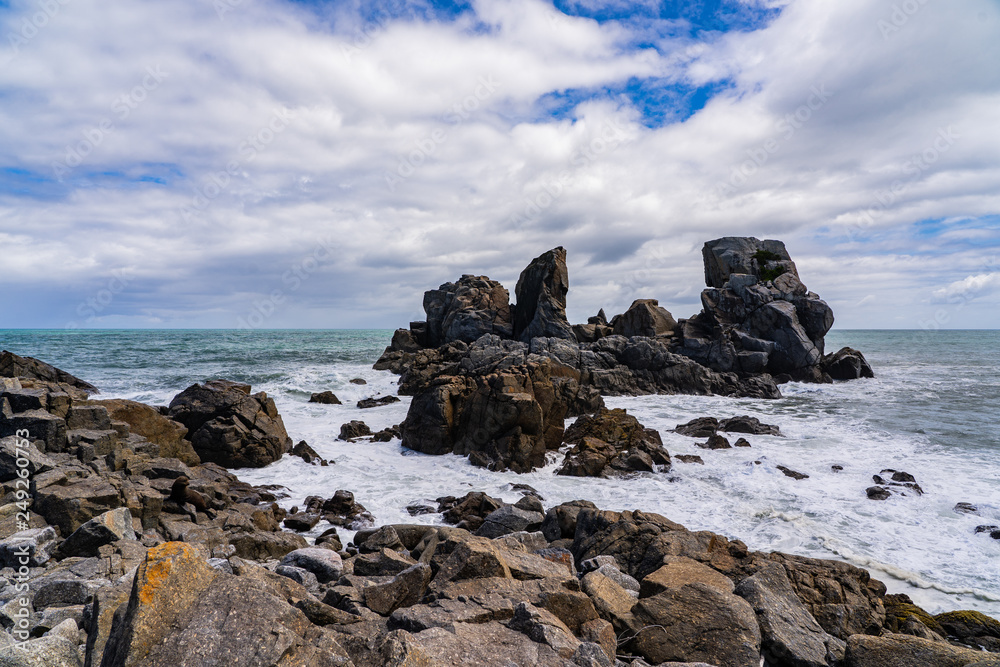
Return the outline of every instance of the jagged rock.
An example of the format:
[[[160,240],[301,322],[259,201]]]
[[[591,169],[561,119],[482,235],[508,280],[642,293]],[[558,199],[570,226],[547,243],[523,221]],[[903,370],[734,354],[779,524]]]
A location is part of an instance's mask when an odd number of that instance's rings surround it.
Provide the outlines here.
[[[762,650],[769,663],[799,667],[825,667],[842,662],[845,649],[845,642],[828,634],[822,629],[797,596],[782,567],[776,563],[768,563],[758,572],[740,582],[734,592],[750,603],[756,613],[762,636]]]
[[[15,435],[0,438],[0,483],[10,481],[20,477],[19,470],[26,469],[30,479],[39,474],[52,470],[55,464],[50,458],[40,452],[33,444]],[[19,459],[24,467],[18,465]]]
[[[719,420],[713,417],[699,417],[685,424],[680,424],[675,427],[674,431],[679,434],[691,437],[708,437],[716,434],[719,428]]]
[[[874,372],[861,352],[849,347],[845,347],[837,352],[824,356],[822,360],[822,368],[833,380],[850,380],[862,378],[874,378]]]
[[[535,337],[557,338],[575,341],[576,337],[566,318],[566,299],[569,283],[565,248],[557,247],[534,259],[521,273],[515,289],[517,303],[513,310],[513,337],[527,344]]]
[[[363,592],[365,602],[370,609],[384,616],[388,616],[398,609],[411,606],[419,602],[427,590],[431,577],[431,567],[423,563],[416,563],[396,574],[391,581],[366,587]]]
[[[37,489],[33,509],[45,518],[50,524],[58,527],[63,535],[69,535],[85,523],[109,510],[116,509],[123,505],[120,493],[107,479],[95,475],[80,479],[68,480],[63,484],[52,483]]]
[[[372,432],[365,422],[357,420],[354,420],[342,425],[338,439],[343,440],[351,440],[355,438],[370,436]]]
[[[473,342],[484,334],[495,334],[509,339],[513,332],[509,293],[501,284],[484,276],[463,275],[458,282],[442,284],[438,289],[424,292],[423,307],[427,315],[425,345],[429,347],[437,347],[453,341]]]
[[[944,641],[948,633],[931,615],[917,605],[905,594],[884,595],[883,602],[886,614],[885,627],[888,631],[899,634],[907,634],[937,641]]]
[[[494,538],[521,531],[534,531],[540,528],[544,517],[542,513],[524,510],[511,505],[504,505],[485,517],[482,525],[477,529],[475,534],[483,537]]]
[[[508,623],[508,627],[523,633],[536,642],[550,647],[561,656],[568,659],[572,658],[581,644],[573,635],[569,628],[552,613],[544,609],[539,609],[528,603],[522,602],[516,606],[513,617]]]
[[[316,393],[312,393],[308,402],[329,405],[333,404],[338,405],[343,404],[339,399],[332,391],[327,390],[325,391]]]
[[[450,377],[448,384],[440,384],[414,397],[402,428],[402,446],[428,454],[454,453],[468,456],[473,464],[499,471],[527,472],[543,465],[546,451],[557,447],[561,443],[564,419],[569,409],[556,391],[549,362],[541,362],[473,378]]]
[[[335,526],[342,526],[354,530],[359,530],[370,527],[374,522],[374,518],[361,503],[355,502],[354,494],[346,490],[337,490],[333,497],[323,502],[319,509],[324,519]]]
[[[761,373],[788,374],[795,379],[821,382],[830,380],[821,367],[825,335],[833,325],[833,314],[829,306],[800,282],[794,265],[781,242],[746,238],[728,237],[707,242],[704,249],[707,289],[702,292],[703,311],[692,319],[680,321],[681,340],[678,351],[719,372],[735,372],[743,376],[753,376]]]
[[[728,440],[728,439],[723,436],[716,434],[712,434],[705,443],[697,443],[698,447],[711,450],[729,449],[733,447]]]
[[[31,378],[54,383],[62,383],[83,391],[88,394],[98,393],[97,387],[82,380],[64,371],[32,357],[22,357],[5,350],[0,353],[0,377],[22,378]]]
[[[759,667],[761,635],[753,609],[747,602],[731,593],[725,592],[704,583],[696,582],[669,589],[652,597],[640,599],[633,610],[630,626],[634,636],[623,646],[628,651],[640,655],[653,664],[671,661],[691,662],[699,661],[736,667]]]
[[[322,459],[316,451],[303,440],[294,446],[290,453],[298,457],[308,464],[327,466],[328,462],[324,459]]]
[[[470,492],[460,499],[453,497],[443,497],[436,500],[439,504],[438,511],[443,513],[444,522],[472,531],[477,530],[488,515],[500,508],[504,504],[501,500],[493,498],[481,492]]]
[[[630,471],[653,471],[657,465],[664,470],[670,469],[670,456],[663,446],[658,431],[647,429],[623,409],[610,410],[603,408],[593,416],[583,416],[567,429],[564,435],[564,442],[577,445],[566,456],[558,474],[573,476],[610,476]]]
[[[546,513],[541,530],[546,539],[552,542],[562,539],[573,539],[576,532],[578,514],[585,509],[598,509],[593,502],[585,500],[574,500],[549,509]]]
[[[32,409],[14,413],[7,398],[0,398],[0,438],[6,438],[17,435],[17,433],[27,431],[29,435],[28,440],[33,443],[40,452],[49,454],[62,452],[66,450],[69,444],[66,421],[64,419],[43,409]]]
[[[669,311],[659,306],[658,299],[636,299],[626,312],[616,317],[613,321],[613,334],[627,337],[640,336],[653,337],[665,334],[673,334],[678,324]]]
[[[223,380],[214,380],[203,384],[195,384],[178,394],[170,403],[168,416],[187,427],[189,440],[202,461],[212,462],[228,468],[262,467],[278,460],[291,449],[292,443],[272,399],[263,391],[250,396],[250,386]]]
[[[887,488],[879,486],[873,486],[866,489],[866,494],[869,499],[874,500],[886,500],[891,496],[891,492]]]
[[[190,441],[185,438],[188,432],[187,428],[182,424],[166,417],[153,407],[138,402],[122,399],[105,399],[97,401],[90,401],[89,404],[103,406],[108,412],[111,420],[128,424],[130,432],[141,436],[159,446],[159,456],[176,458],[188,465],[198,465],[202,461],[193,448]]]
[[[673,458],[681,462],[691,464],[697,464],[704,465],[704,460],[700,456],[694,455],[685,455],[675,454]]]
[[[782,435],[778,426],[763,423],[757,418],[744,415],[723,419],[719,421],[719,431],[749,434],[756,435],[769,435],[778,436]]]
[[[100,547],[122,539],[136,540],[136,536],[132,524],[132,516],[127,508],[119,508],[105,513],[88,521],[70,535],[60,547],[61,553],[66,556],[72,556],[93,557],[98,556]]]
[[[377,398],[371,397],[359,400],[356,406],[360,409],[364,409],[373,408],[400,402],[400,398],[390,395]]]
[[[389,442],[393,439],[401,438],[401,428],[399,424],[394,426],[385,428],[377,432],[372,435],[372,442]]]
[[[782,465],[775,466],[780,471],[786,476],[796,480],[808,479],[809,475],[792,470]]]

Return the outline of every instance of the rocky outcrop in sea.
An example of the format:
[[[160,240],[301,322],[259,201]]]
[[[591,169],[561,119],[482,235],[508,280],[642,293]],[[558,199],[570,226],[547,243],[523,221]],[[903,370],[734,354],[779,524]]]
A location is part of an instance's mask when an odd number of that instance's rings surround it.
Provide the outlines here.
[[[424,293],[425,320],[396,331],[390,345],[374,367],[400,374],[400,393],[414,397],[402,430],[403,446],[427,454],[466,454],[474,464],[497,470],[529,471],[543,464],[546,452],[562,447],[566,419],[594,413],[604,406],[601,396],[684,393],[763,398],[780,398],[778,383],[794,380],[819,382],[874,376],[862,353],[848,348],[824,357],[824,337],[834,322],[830,307],[801,283],[795,266],[781,242],[729,237],[704,244],[706,289],[702,294],[703,311],[691,319],[677,321],[656,299],[637,299],[627,311],[608,320],[602,311],[586,324],[570,325],[565,312],[569,281],[565,251],[561,246],[534,259],[520,275],[515,292],[518,302],[510,304],[506,288],[484,276],[467,276]],[[595,443],[586,444],[593,456]]]
[[[752,551],[738,539],[686,528],[661,515],[639,511],[604,511],[585,499],[548,507],[531,487],[519,485],[523,498],[512,505],[479,492],[437,499],[442,523],[379,525],[348,490],[307,498],[290,513],[276,505],[283,488],[250,486],[210,458],[263,465],[281,456],[309,454],[305,442],[293,454],[273,401],[246,385],[218,380],[194,385],[161,409],[129,401],[92,401],[93,388],[45,371],[47,377],[0,377],[0,569],[7,582],[0,590],[0,664],[38,667],[236,665],[243,667],[443,667],[447,666],[644,667],[655,665],[702,667],[995,667],[1000,665],[1000,622],[974,611],[930,615],[903,595],[892,595],[864,569],[839,562]],[[526,360],[484,374],[450,375],[468,383],[467,413],[486,414],[529,391],[537,404],[549,406],[505,449],[483,454],[530,462],[536,447],[554,437],[556,393],[578,410],[597,405],[593,388],[576,380],[557,385],[548,359]],[[597,406],[560,436],[576,445],[566,452],[561,473],[614,476],[671,463],[658,435],[624,412]],[[779,436],[779,430],[749,417],[700,419],[677,428],[699,438],[724,432]],[[330,526],[312,544],[298,533],[322,522]],[[345,546],[337,528],[358,531]],[[499,346],[526,345],[491,334]],[[34,373],[30,362],[14,372]],[[419,515],[436,508],[412,508]]]

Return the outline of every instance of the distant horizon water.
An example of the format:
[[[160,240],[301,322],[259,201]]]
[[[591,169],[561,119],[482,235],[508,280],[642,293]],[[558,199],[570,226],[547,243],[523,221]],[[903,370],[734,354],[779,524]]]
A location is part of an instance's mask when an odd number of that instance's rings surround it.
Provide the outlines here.
[[[362,411],[354,405],[361,398],[397,392],[397,376],[371,368],[391,338],[392,329],[76,329],[0,329],[0,348],[41,359],[100,387],[100,398],[127,398],[161,406],[190,384],[218,377],[245,382],[272,395],[293,441],[305,440],[334,466],[313,467],[290,455],[265,468],[236,471],[248,483],[285,485],[291,494],[281,505],[300,504],[307,495],[331,496],[336,489],[349,489],[380,523],[440,522],[440,515],[409,517],[406,505],[477,490],[512,501],[520,497],[511,485],[525,482],[540,491],[546,507],[582,497],[610,510],[638,509],[657,512],[692,529],[713,531],[744,541],[753,549],[843,560],[868,569],[894,592],[904,592],[931,612],[974,608],[1000,619],[1000,580],[996,575],[1000,542],[974,530],[980,525],[1000,525],[1000,431],[994,422],[1000,411],[1000,330],[834,329],[827,337],[827,352],[848,346],[861,350],[875,369],[876,379],[821,385],[793,383],[780,386],[784,398],[773,400],[696,396],[607,397],[607,406],[625,408],[646,426],[659,430],[669,454],[698,454],[706,465],[674,463],[670,472],[610,480],[555,476],[561,454],[550,453],[547,466],[529,474],[497,473],[472,466],[466,458],[450,455],[433,457],[401,449],[399,439],[386,443],[349,443],[336,440],[341,423],[362,418],[374,431],[403,421],[410,401]],[[745,413],[780,427],[785,437],[747,436],[753,447],[714,451],[697,448],[698,440],[672,433],[673,426],[701,416],[729,417]],[[885,468],[910,472],[924,491],[923,495],[894,495],[886,501],[868,500],[865,490]],[[311,392],[334,390],[344,405],[309,404]],[[779,472],[779,464],[810,476],[796,481]],[[977,514],[955,513],[959,501],[973,504]],[[351,378],[364,378],[367,385],[350,384]]]

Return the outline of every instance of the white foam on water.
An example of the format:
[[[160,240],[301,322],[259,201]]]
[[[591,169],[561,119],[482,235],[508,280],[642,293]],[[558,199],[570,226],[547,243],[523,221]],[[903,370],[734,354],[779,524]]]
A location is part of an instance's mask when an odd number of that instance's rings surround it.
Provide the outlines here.
[[[610,480],[556,476],[561,455],[550,453],[548,466],[527,474],[497,473],[472,466],[466,458],[452,455],[430,456],[403,450],[398,439],[385,443],[337,441],[340,424],[362,418],[374,431],[403,421],[411,400],[361,411],[354,404],[363,397],[395,393],[397,377],[362,365],[339,365],[334,370],[296,369],[278,385],[260,387],[275,397],[292,440],[305,439],[320,455],[335,462],[329,467],[311,466],[292,456],[262,469],[237,471],[242,479],[255,484],[281,484],[290,490],[282,506],[300,505],[307,495],[331,497],[337,489],[348,489],[376,518],[378,523],[441,523],[440,514],[411,517],[404,508],[415,503],[434,505],[434,498],[477,490],[513,502],[521,496],[511,486],[527,483],[539,491],[547,507],[573,499],[587,499],[607,510],[641,509],[661,514],[691,529],[708,530],[745,541],[750,548],[842,560],[870,570],[894,592],[904,592],[933,613],[967,607],[1000,617],[1000,585],[996,565],[1000,542],[973,533],[976,524],[1000,523],[996,481],[996,456],[985,450],[971,450],[960,456],[917,433],[893,433],[843,405],[848,401],[884,400],[884,380],[828,385],[784,385],[785,398],[774,401],[703,396],[608,397],[607,406],[625,408],[648,427],[658,429],[670,454],[696,454],[706,465],[674,462],[671,471]],[[784,437],[729,434],[730,441],[746,436],[753,447],[711,451],[696,446],[701,440],[672,433],[674,426],[700,416],[726,417],[747,414],[781,427]],[[872,476],[887,468],[913,473],[925,494],[871,501],[864,490],[873,485]],[[308,394],[320,387],[332,389],[345,405],[307,404]],[[962,500],[978,505],[979,515],[957,514],[952,508]],[[796,481],[777,469],[778,464],[810,476]],[[351,376],[367,379],[367,386],[348,385]],[[323,521],[309,535],[316,536],[329,526]]]

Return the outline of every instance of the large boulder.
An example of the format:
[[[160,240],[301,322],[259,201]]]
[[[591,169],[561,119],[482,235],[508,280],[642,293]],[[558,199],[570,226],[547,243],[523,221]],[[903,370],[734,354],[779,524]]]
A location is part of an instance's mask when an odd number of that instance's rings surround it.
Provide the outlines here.
[[[845,347],[836,352],[824,356],[822,360],[822,368],[833,380],[850,380],[862,378],[874,378],[874,372],[862,353],[850,347]]]
[[[989,667],[1000,666],[1000,656],[980,651],[956,647],[943,642],[925,639],[908,635],[888,634],[881,636],[854,635],[847,639],[846,667]]]
[[[64,371],[32,357],[22,357],[5,350],[0,353],[0,377],[15,377],[30,378],[55,383],[65,384],[89,394],[98,393],[98,389],[93,385],[78,378]]]
[[[438,289],[424,292],[423,305],[427,318],[424,343],[431,348],[455,341],[473,342],[484,334],[492,333],[508,339],[512,334],[511,310],[508,291],[499,283],[484,276],[463,275],[456,283],[444,283]],[[408,341],[394,338],[393,344],[400,349],[412,348]]]
[[[279,459],[292,448],[292,440],[288,435],[273,400],[263,392],[251,395],[250,386],[223,380],[215,380],[202,384],[194,384],[176,396],[169,405],[169,417],[188,428],[188,438],[201,461],[215,463],[228,468],[263,467]]]
[[[654,337],[658,335],[672,334],[678,324],[669,311],[659,306],[658,299],[639,299],[634,301],[627,311],[613,319],[613,334],[627,337],[638,336]]]
[[[632,471],[642,471],[665,470],[670,469],[670,458],[657,431],[645,428],[638,420],[621,409],[610,410],[603,408],[595,414],[582,416],[565,431],[564,442],[576,445],[566,456],[558,474],[570,476],[610,476]]]
[[[550,365],[545,361],[473,377],[450,377],[414,397],[402,428],[401,438],[403,447],[429,454],[453,453],[468,456],[473,464],[499,471],[527,472],[544,464],[546,450],[558,448],[562,440],[563,424],[568,408],[553,382]]]
[[[191,444],[185,437],[189,431],[184,425],[164,416],[156,409],[148,405],[134,401],[122,399],[106,399],[89,403],[106,408],[112,420],[127,423],[131,433],[139,435],[160,447],[159,453],[161,457],[176,458],[188,465],[199,465],[201,461]]]
[[[557,247],[534,259],[521,273],[515,289],[516,303],[513,320],[513,337],[523,342],[528,342],[537,337],[557,338],[576,341],[576,337],[566,317],[566,299],[569,283],[565,248]]]
[[[701,295],[703,310],[693,318],[681,321],[678,330],[681,336],[678,351],[719,372],[734,372],[745,378],[763,373],[782,374],[797,380],[824,382],[830,379],[823,369],[824,337],[835,321],[830,307],[801,283],[794,264],[781,242],[738,237],[728,237],[705,243],[704,252],[707,288]]]

